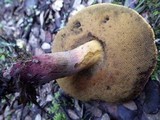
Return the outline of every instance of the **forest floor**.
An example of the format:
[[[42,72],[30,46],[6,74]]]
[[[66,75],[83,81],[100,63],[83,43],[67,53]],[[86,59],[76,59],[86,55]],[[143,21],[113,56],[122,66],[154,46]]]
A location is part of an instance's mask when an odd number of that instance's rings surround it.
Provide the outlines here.
[[[69,18],[75,14],[82,9],[93,4],[102,3],[106,2],[124,5],[133,9],[140,13],[152,27],[154,29],[156,40],[156,44],[159,51],[160,45],[160,2],[157,0],[149,1],[151,0],[0,0],[0,59],[0,69],[2,74],[4,68],[9,68],[11,64],[19,60],[24,60],[33,55],[39,55],[51,52],[51,45],[57,32],[58,31],[65,26]],[[40,106],[36,105],[31,102],[26,104],[19,104],[18,98],[19,92],[0,97],[0,120],[47,120],[52,118],[54,120],[160,120],[160,83],[159,79],[160,61],[159,56],[158,58],[157,68],[150,79],[141,95],[135,99],[127,103],[115,105],[100,101],[96,101],[84,102],[77,100],[65,94],[61,88],[60,89],[55,80],[49,83],[39,87],[37,90],[37,101]],[[3,90],[0,88],[0,92]]]

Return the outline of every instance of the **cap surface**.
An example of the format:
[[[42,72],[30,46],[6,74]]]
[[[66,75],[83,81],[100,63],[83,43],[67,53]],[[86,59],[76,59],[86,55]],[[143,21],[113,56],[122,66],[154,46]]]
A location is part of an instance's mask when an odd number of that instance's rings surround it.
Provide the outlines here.
[[[140,92],[144,87],[155,66],[156,62],[156,47],[154,43],[154,34],[151,27],[149,25],[138,13],[133,10],[119,5],[108,4],[103,4],[93,5],[84,9],[71,18],[67,24],[66,27],[59,31],[55,38],[53,44],[53,48],[52,52],[66,51],[77,47],[93,39],[99,40],[102,44],[104,52],[104,57],[91,67],[76,74],[72,76],[62,78],[57,81],[59,85],[65,92],[74,97],[80,100],[86,101],[91,100],[103,100],[109,102],[121,102],[135,98]]]

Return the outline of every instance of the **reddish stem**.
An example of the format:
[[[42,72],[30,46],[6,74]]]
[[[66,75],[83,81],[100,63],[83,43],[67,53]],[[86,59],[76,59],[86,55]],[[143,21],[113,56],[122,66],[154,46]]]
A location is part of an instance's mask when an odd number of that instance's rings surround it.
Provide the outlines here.
[[[62,77],[68,76],[76,73],[82,70],[91,66],[97,62],[102,56],[102,48],[99,42],[95,40],[93,40],[80,46],[74,49],[69,51],[61,52],[54,53],[37,56],[32,57],[32,59],[24,62],[20,62],[13,65],[10,72],[10,76],[15,77],[13,76],[19,75],[21,81],[26,82],[33,83],[36,85],[47,83],[52,80]]]

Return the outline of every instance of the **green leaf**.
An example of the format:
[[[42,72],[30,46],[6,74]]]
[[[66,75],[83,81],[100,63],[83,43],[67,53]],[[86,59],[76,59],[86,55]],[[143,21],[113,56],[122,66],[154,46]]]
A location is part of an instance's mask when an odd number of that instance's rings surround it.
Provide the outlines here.
[[[139,0],[139,3],[135,8],[136,11],[138,9],[144,4],[145,0]]]
[[[158,11],[154,11],[153,14],[156,15],[160,14],[160,12]]]
[[[5,55],[2,54],[0,57],[0,61],[5,61]]]

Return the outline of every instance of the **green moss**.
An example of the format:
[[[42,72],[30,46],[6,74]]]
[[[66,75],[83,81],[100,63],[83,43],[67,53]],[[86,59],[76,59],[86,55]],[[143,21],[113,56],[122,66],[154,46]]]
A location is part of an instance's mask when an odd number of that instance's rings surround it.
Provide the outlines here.
[[[64,105],[65,104],[62,104],[60,97],[60,93],[58,92],[57,91],[54,95],[54,99],[53,99],[51,107],[49,109],[49,113],[54,115],[54,116],[53,120],[67,120],[66,115],[63,113],[62,108]]]
[[[61,113],[57,113],[54,117],[54,120],[67,120],[65,115]]]

